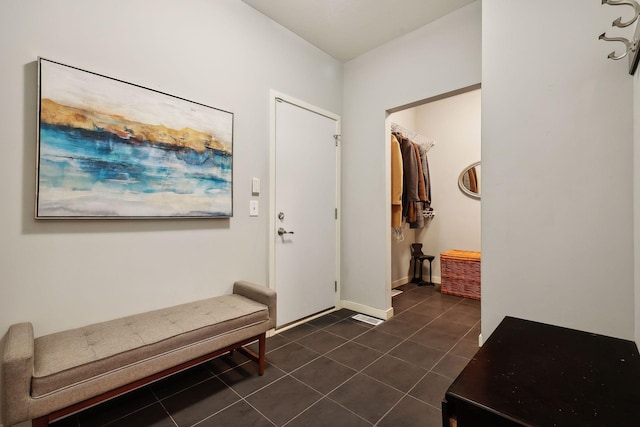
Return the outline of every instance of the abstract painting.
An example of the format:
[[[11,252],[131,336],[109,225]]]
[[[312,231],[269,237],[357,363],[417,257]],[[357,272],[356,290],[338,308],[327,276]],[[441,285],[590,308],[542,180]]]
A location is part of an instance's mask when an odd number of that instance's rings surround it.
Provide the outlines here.
[[[227,218],[232,216],[233,113],[49,60],[39,58],[39,95],[36,215],[37,219],[76,218]]]

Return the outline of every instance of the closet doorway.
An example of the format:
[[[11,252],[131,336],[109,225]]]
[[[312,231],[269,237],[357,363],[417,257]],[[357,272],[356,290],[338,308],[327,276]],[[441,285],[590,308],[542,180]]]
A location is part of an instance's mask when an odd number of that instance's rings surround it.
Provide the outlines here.
[[[434,256],[431,275],[437,291],[441,284],[440,254],[451,249],[481,252],[481,223],[480,218],[481,194],[476,198],[459,188],[459,179],[463,171],[473,164],[481,161],[481,95],[480,84],[459,91],[390,110],[386,122],[387,136],[391,141],[391,123],[397,124],[435,142],[427,153],[431,198],[432,218],[426,218],[422,228],[411,228],[403,221],[400,234],[390,227],[392,234],[390,252],[392,289],[411,282],[414,274],[411,249],[413,243],[422,243],[422,253]],[[429,263],[424,261],[423,276],[429,279]],[[480,194],[480,167],[477,166],[477,184]]]

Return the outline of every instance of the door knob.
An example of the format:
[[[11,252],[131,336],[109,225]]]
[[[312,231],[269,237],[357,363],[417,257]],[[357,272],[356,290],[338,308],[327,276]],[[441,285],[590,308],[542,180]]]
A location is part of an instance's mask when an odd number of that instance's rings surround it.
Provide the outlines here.
[[[288,234],[294,234],[294,232],[290,231],[286,231],[284,228],[280,227],[277,231],[278,235],[283,236],[281,235]]]

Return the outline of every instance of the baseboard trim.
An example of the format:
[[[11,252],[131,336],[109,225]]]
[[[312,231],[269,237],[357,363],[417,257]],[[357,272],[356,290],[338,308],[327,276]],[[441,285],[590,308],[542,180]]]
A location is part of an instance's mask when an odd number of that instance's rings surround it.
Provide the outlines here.
[[[406,284],[409,283],[410,279],[407,275],[406,277],[398,279],[394,281],[392,281],[392,289]]]
[[[393,317],[393,308],[385,309],[379,309],[371,307],[350,301],[342,300],[341,302],[342,308],[344,308],[374,317],[385,320],[387,320]]]
[[[392,281],[392,289],[399,287],[408,283],[410,283],[411,279],[412,278],[406,277],[399,279]],[[434,276],[432,277],[433,283],[440,284],[441,284],[441,277],[439,276]],[[427,280],[429,279],[428,275],[424,276],[423,275],[423,280]]]

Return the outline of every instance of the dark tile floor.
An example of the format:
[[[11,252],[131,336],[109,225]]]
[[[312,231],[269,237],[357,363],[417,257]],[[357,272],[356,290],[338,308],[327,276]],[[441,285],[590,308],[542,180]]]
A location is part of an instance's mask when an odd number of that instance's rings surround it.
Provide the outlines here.
[[[334,427],[347,426],[441,426],[440,402],[447,388],[477,350],[478,336],[480,332],[480,302],[472,300],[443,295],[433,288],[407,284],[400,288],[405,292],[393,298],[395,317],[376,327],[349,318],[356,313],[346,310],[341,310],[308,322],[267,339],[267,368],[264,376],[258,376],[256,365],[237,352],[217,359],[55,423],[55,427],[84,426],[186,427],[191,426],[241,427],[304,426]]]

